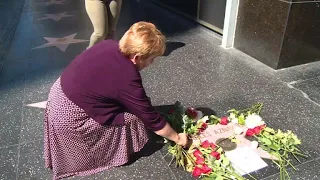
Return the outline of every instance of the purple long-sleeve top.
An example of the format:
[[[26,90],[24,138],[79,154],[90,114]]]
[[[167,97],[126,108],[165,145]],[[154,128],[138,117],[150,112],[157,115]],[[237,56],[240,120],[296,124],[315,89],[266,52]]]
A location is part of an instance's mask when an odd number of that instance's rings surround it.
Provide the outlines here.
[[[84,110],[88,116],[97,122],[103,125],[124,125],[124,113],[128,112],[133,114],[140,118],[146,127],[151,130],[156,131],[162,129],[166,123],[165,119],[153,108],[150,101],[145,92],[142,82],[141,76],[138,70],[131,60],[120,53],[118,41],[106,40],[89,49],[76,57],[64,71],[61,76],[61,83],[62,89],[65,94],[71,101]]]

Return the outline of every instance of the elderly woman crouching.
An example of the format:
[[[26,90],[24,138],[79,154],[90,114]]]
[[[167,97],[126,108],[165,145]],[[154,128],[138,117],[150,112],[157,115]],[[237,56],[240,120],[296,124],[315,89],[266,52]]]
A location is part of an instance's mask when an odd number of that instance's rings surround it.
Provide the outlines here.
[[[171,140],[182,146],[186,146],[188,140],[186,135],[176,133],[159,113],[155,111],[145,92],[139,71],[151,65],[156,58],[165,52],[165,38],[153,24],[145,22],[138,22],[131,26],[119,42],[111,40],[101,42],[79,55],[64,71],[51,88],[45,113],[44,128],[44,135],[45,161],[46,167],[53,169],[53,178],[58,179],[75,175],[90,175],[114,167],[122,165],[128,162],[130,155],[141,150],[148,140],[147,129]]]

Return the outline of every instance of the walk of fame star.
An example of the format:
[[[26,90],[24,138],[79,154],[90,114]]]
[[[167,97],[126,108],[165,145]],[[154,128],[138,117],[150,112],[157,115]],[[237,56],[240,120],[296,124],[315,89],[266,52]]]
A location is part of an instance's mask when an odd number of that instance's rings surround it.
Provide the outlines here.
[[[238,126],[232,123],[227,124],[229,125],[223,125],[219,124],[215,125],[209,125],[207,129],[203,132],[200,138],[201,138],[201,142],[207,140],[210,142],[216,143],[218,139],[224,139],[234,135],[235,131],[235,127]],[[236,146],[236,148],[241,147],[250,147],[252,146],[252,142],[245,137],[245,133],[239,135],[235,135],[235,138],[239,141]],[[271,159],[275,159],[275,157],[271,155],[267,152],[260,148],[256,148],[256,147],[252,149],[262,158]]]
[[[41,102],[40,102],[29,104],[26,106],[33,107],[44,109],[46,108],[47,101],[43,101]]]
[[[67,15],[67,12],[62,12],[64,13],[52,14],[44,14],[45,17],[38,19],[39,20],[51,19],[55,21],[59,21],[63,18],[66,17],[70,17],[74,15]]]
[[[61,50],[61,51],[65,52],[69,45],[72,44],[77,43],[86,42],[89,40],[79,39],[74,39],[77,33],[76,33],[69,35],[62,38],[58,38],[44,37],[43,38],[49,42],[47,43],[34,48],[32,49],[36,49],[50,47],[54,46]]]

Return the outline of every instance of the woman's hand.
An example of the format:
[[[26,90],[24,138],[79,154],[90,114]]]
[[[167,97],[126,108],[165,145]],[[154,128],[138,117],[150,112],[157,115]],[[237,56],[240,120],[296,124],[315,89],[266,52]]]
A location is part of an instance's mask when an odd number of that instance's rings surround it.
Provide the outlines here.
[[[166,138],[185,148],[191,144],[189,144],[187,143],[192,143],[192,141],[189,141],[187,135],[188,134],[182,133],[177,134],[177,132],[175,132],[169,124],[170,123],[166,123],[165,127],[160,130],[154,132],[156,133],[156,134]]]
[[[189,140],[187,136],[187,134],[183,133],[179,133],[178,136],[179,137],[177,141],[178,142],[174,142],[179,145],[180,145],[185,148],[188,144]]]

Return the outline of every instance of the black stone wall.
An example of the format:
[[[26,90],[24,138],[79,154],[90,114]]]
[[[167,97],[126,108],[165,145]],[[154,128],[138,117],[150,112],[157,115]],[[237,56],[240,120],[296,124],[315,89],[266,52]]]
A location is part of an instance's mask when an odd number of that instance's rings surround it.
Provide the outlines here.
[[[265,64],[275,69],[279,69],[307,63],[320,60],[320,1],[288,0],[240,0],[234,47],[253,57]]]

